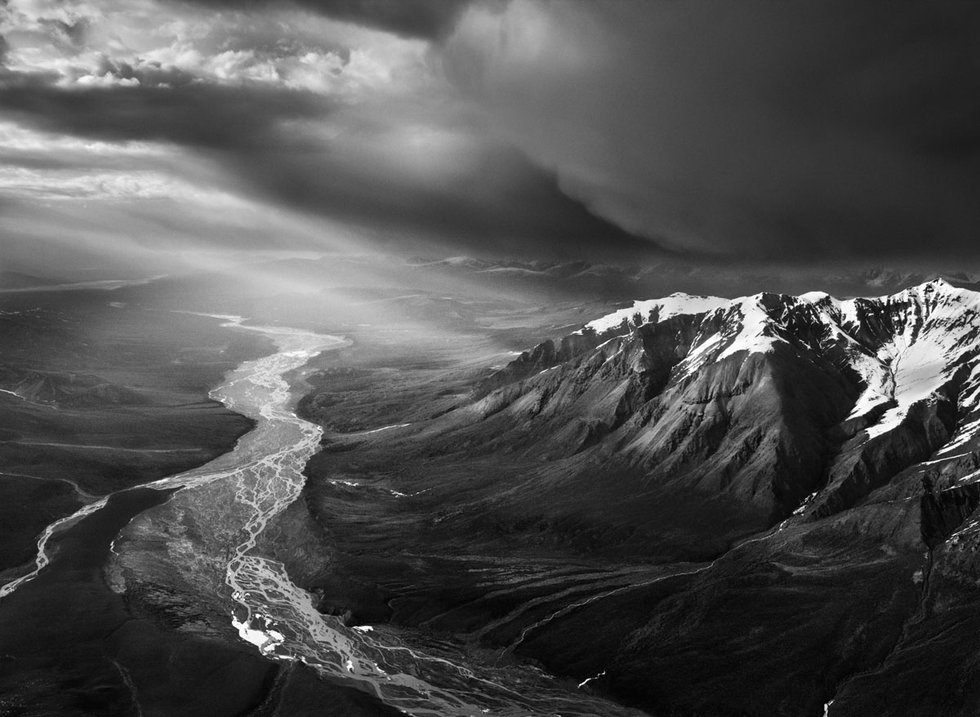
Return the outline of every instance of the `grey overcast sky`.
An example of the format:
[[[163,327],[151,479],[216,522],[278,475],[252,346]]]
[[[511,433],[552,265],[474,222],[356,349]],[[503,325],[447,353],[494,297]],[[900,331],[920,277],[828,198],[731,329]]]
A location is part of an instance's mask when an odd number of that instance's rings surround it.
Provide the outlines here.
[[[980,3],[944,2],[733,0],[307,0],[0,0],[0,261],[16,266],[125,257],[136,265],[172,257],[260,249],[361,251],[375,247],[434,253],[595,259],[675,255],[791,264],[904,261],[976,263],[980,250]]]

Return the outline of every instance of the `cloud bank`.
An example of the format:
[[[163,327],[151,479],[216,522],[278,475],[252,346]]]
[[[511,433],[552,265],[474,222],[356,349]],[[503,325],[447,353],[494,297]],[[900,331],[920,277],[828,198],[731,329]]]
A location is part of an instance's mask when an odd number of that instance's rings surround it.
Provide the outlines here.
[[[134,225],[159,248],[182,252],[190,246],[257,249],[383,247],[387,250],[632,260],[677,253],[694,259],[794,263],[931,260],[976,262],[980,213],[972,194],[980,179],[980,48],[980,6],[950,2],[893,5],[870,0],[793,4],[756,0],[633,0],[247,0],[7,0],[0,16],[0,249],[42,240],[66,244],[87,225],[86,246],[96,254],[100,232],[114,251],[133,244]],[[263,233],[246,230],[219,208],[233,205],[238,217],[263,217]]]
[[[763,1],[619,2],[513,0],[505,10],[471,7],[446,45],[446,67],[457,88],[485,110],[495,131],[559,174],[564,188],[603,216],[638,234],[661,238],[685,251],[784,258],[930,254],[939,246],[973,255],[980,215],[972,195],[980,176],[977,136],[980,125],[980,6],[954,2],[890,4],[866,0],[795,4]]]

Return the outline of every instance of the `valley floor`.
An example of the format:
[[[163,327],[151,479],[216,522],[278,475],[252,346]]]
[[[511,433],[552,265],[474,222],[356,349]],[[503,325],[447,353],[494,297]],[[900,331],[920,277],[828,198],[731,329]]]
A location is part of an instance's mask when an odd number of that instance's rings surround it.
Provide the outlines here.
[[[651,466],[624,459],[616,428],[598,427],[574,412],[579,395],[606,414],[641,413],[646,397],[615,393],[611,403],[582,376],[618,385],[618,357],[595,353],[574,371],[532,364],[528,377],[501,384],[498,371],[541,335],[562,336],[583,308],[555,302],[551,312],[500,303],[455,316],[449,325],[307,323],[307,328],[349,338],[326,351],[282,340],[295,332],[215,331],[216,319],[182,313],[150,337],[129,334],[146,319],[92,321],[111,307],[93,302],[77,326],[112,325],[119,334],[110,351],[78,350],[38,367],[30,362],[46,348],[79,346],[61,333],[66,306],[28,324],[51,330],[50,344],[29,344],[25,327],[10,323],[4,361],[0,449],[10,470],[0,487],[11,499],[43,506],[36,514],[12,509],[1,538],[9,577],[25,572],[42,526],[108,493],[107,505],[52,537],[47,568],[0,601],[0,708],[14,714],[272,716],[414,714],[760,716],[973,715],[980,711],[978,652],[980,569],[971,532],[980,490],[948,484],[948,467],[898,453],[887,459],[912,461],[843,506],[813,503],[776,511],[731,490],[652,479]],[[187,470],[200,481],[179,493],[130,487]],[[741,397],[766,366],[750,361],[720,378],[740,383],[724,399]],[[235,364],[219,397],[249,420],[203,398]],[[709,453],[713,444],[677,441],[677,455]],[[194,472],[254,425],[256,430],[213,464]],[[930,413],[924,445],[943,432]],[[751,466],[752,450],[733,457]],[[708,401],[685,407],[703,415]],[[653,336],[643,350],[661,351]]]

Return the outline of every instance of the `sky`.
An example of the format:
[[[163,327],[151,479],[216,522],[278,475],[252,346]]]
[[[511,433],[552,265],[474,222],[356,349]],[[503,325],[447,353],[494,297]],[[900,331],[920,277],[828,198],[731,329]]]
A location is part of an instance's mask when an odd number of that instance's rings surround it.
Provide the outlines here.
[[[971,266],[980,263],[980,44],[980,4],[955,2],[693,0],[0,0],[0,268],[52,273],[109,266],[147,271],[253,252],[327,251],[630,261],[673,257],[696,262],[751,262],[784,266],[888,264]]]

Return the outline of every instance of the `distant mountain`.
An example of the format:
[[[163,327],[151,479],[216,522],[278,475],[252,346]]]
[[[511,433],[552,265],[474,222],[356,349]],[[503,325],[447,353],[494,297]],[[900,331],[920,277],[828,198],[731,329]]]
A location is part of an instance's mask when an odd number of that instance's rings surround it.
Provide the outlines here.
[[[137,391],[128,387],[111,383],[97,376],[73,372],[63,373],[23,369],[0,363],[0,392],[37,404],[50,404],[63,407],[134,406],[145,405],[149,400]]]
[[[707,293],[725,296],[735,296],[764,287],[769,291],[796,294],[818,287],[838,296],[847,297],[896,293],[906,287],[938,279],[949,280],[961,286],[980,289],[980,275],[961,271],[912,270],[886,267],[845,269],[835,269],[818,265],[791,270],[776,270],[762,266],[740,265],[734,271],[731,264],[688,263],[680,259],[666,259],[647,264],[623,265],[577,261],[505,260],[457,256],[443,259],[412,258],[407,261],[408,266],[427,275],[441,275],[465,277],[474,284],[488,284],[517,291],[542,290],[617,300],[636,295],[658,296],[676,292],[692,294]]]
[[[152,283],[166,276],[162,274],[153,276],[133,278],[93,278],[99,276],[93,272],[85,272],[90,278],[69,279],[65,278],[41,277],[10,271],[2,271],[0,275],[0,293],[11,292],[86,290],[113,290],[125,287],[140,286]]]
[[[19,272],[11,271],[0,271],[0,290],[25,289],[29,288],[44,287],[64,283],[64,280],[58,279],[44,278]]]

